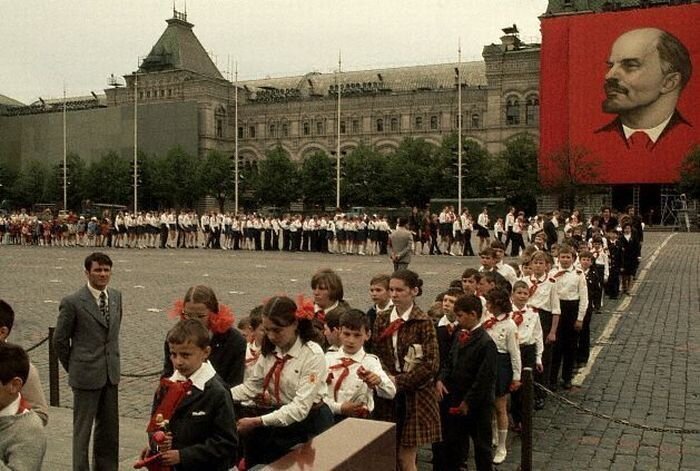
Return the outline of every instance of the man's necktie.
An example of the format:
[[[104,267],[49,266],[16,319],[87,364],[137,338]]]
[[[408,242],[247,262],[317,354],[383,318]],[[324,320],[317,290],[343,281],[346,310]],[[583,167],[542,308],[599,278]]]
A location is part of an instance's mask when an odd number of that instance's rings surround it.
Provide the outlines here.
[[[649,149],[653,144],[648,134],[642,131],[637,131],[632,133],[628,139],[628,145],[631,150],[638,151],[645,151]]]
[[[342,370],[335,384],[334,389],[334,397],[335,401],[339,400],[337,396],[342,384],[349,374],[349,368],[355,361],[350,358],[342,358],[338,364],[329,367],[330,370],[342,369]]]
[[[107,299],[106,294],[103,290],[100,294],[99,299],[99,307],[101,314],[102,314],[106,324],[109,326],[110,319],[109,310],[107,303]]]

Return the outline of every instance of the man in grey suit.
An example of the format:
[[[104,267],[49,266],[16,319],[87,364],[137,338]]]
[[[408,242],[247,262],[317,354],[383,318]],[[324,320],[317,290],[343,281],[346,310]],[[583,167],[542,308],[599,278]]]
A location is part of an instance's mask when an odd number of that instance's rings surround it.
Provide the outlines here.
[[[107,287],[111,277],[112,260],[105,254],[96,252],[89,255],[84,262],[87,285],[61,300],[54,338],[55,347],[60,361],[67,372],[74,397],[73,428],[73,469],[77,471],[89,471],[88,450],[93,424],[95,432],[93,444],[93,469],[101,471],[118,469],[119,434],[118,387],[120,376],[119,332],[122,315],[121,292]]]
[[[391,247],[390,256],[393,262],[395,271],[402,269],[407,269],[411,259],[413,237],[411,232],[406,229],[406,225],[408,221],[406,217],[399,217],[397,224],[397,229],[390,234],[389,238]]]

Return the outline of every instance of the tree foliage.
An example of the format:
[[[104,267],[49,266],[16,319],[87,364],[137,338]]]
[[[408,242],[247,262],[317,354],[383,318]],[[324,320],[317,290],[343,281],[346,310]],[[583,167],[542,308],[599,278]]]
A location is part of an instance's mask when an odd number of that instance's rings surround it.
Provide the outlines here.
[[[685,158],[681,165],[681,174],[679,188],[681,192],[685,193],[690,198],[700,199],[700,145],[696,145]]]
[[[500,188],[499,194],[504,196],[508,204],[526,212],[526,214],[533,214],[536,209],[536,198],[540,191],[539,186],[537,169],[537,145],[532,136],[528,134],[521,134],[508,141],[504,150],[498,154],[494,167],[495,171],[494,180]]]
[[[598,174],[599,161],[593,158],[586,148],[572,146],[568,144],[548,155],[547,159],[552,165],[552,173],[545,185],[545,189],[558,196],[561,207],[573,211],[578,197],[595,190],[589,184],[597,180]]]
[[[336,174],[333,163],[326,153],[319,151],[306,157],[301,163],[299,171],[299,179],[305,204],[313,206],[313,205],[324,206],[332,204],[335,200],[336,186]]]
[[[343,176],[341,182],[341,204],[345,205],[372,206],[391,206],[400,203],[401,198],[399,182],[390,174],[390,158],[381,154],[371,147],[364,145],[360,145],[344,158],[343,164]]]
[[[300,196],[297,167],[291,160],[289,156],[280,146],[267,152],[265,160],[260,162],[255,187],[255,192],[256,198],[259,202],[276,206],[286,206],[292,201],[296,201]]]
[[[216,198],[221,211],[223,211],[225,202],[227,198],[233,198],[235,189],[234,174],[231,167],[234,162],[221,153],[216,151],[211,151],[201,163],[199,171],[199,177],[201,181],[201,186],[205,193]]]

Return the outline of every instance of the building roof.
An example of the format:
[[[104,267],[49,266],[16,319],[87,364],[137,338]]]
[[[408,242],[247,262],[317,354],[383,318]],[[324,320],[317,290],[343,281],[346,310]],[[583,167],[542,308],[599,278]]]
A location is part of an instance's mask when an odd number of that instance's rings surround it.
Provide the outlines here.
[[[655,7],[667,6],[674,3],[667,1],[632,0],[549,0],[547,10],[545,15],[570,14],[575,13],[600,12]],[[698,0],[691,0],[697,3]]]
[[[262,92],[272,90],[283,91],[298,90],[313,95],[324,95],[335,92],[335,85],[339,82],[344,93],[359,91],[385,91],[402,92],[428,89],[432,90],[447,89],[454,89],[456,85],[456,71],[458,63],[449,63],[381,69],[341,72],[339,77],[334,73],[311,72],[305,75],[288,77],[259,79],[239,82],[240,85],[254,92]],[[464,62],[459,65],[463,83],[474,87],[487,85],[485,64],[482,60],[481,61]]]
[[[178,69],[191,71],[209,77],[217,79],[223,79],[222,75],[192,30],[193,24],[186,21],[186,14],[174,11],[174,17],[166,21],[167,27],[139,68],[139,72],[154,72],[163,70]]]
[[[4,95],[0,94],[0,106],[24,106],[24,104],[18,101]]]

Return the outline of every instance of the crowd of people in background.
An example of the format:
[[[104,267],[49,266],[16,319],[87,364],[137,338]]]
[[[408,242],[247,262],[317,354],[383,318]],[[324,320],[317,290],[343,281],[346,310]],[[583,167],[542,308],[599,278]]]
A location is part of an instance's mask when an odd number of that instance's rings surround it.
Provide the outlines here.
[[[0,245],[36,245],[46,247],[104,247],[146,249],[158,248],[165,249],[194,248],[229,250],[312,252],[352,255],[386,255],[390,234],[397,229],[397,221],[380,214],[345,214],[339,211],[334,214],[265,216],[255,213],[207,212],[199,215],[193,210],[132,213],[120,210],[113,215],[106,213],[101,216],[86,216],[71,212],[57,217],[50,212],[36,214],[23,210],[0,216]],[[563,220],[559,211],[529,216],[511,207],[505,215],[493,217],[486,207],[475,217],[465,208],[460,215],[448,204],[439,213],[413,208],[407,218],[406,228],[413,236],[412,254],[417,255],[452,255],[475,256],[494,238],[510,246],[510,256],[519,256],[528,244],[534,243],[536,233],[543,232],[550,243],[557,237],[557,231],[562,229],[566,239],[588,236],[592,227],[602,227],[606,233],[619,221],[609,208],[585,221],[576,209]],[[641,232],[642,220],[628,209],[621,217],[629,216],[637,232]]]
[[[460,470],[465,466],[471,443],[477,470],[488,470],[507,459],[509,430],[519,434],[522,424],[521,373],[526,366],[536,371],[536,381],[548,389],[571,389],[576,369],[585,367],[589,359],[591,318],[601,310],[604,298],[629,293],[641,256],[643,225],[631,210],[617,218],[608,207],[583,225],[578,211],[568,217],[560,239],[556,212],[545,216],[524,249],[528,226],[523,215],[511,209],[491,234],[487,208],[479,216],[475,226],[479,240],[480,269],[468,268],[451,282],[424,312],[417,303],[424,284],[417,274],[395,260],[396,272],[373,276],[369,282],[369,310],[346,303],[341,278],[332,269],[320,269],[311,278],[312,299],[275,296],[256,308],[235,327],[231,309],[219,303],[211,287],[193,285],[174,306],[171,316],[179,320],[166,337],[163,371],[147,429],[149,446],[143,451],[138,467],[154,463],[186,469],[247,469],[276,460],[293,448],[348,417],[372,418],[397,424],[397,467],[403,471],[415,471],[418,447],[432,445],[434,470]],[[76,359],[67,345],[81,335],[68,320],[77,316],[70,304],[80,300],[94,311],[80,319],[112,339],[105,343],[117,353],[122,294],[108,287],[113,261],[104,253],[93,253],[85,260],[87,286],[62,300],[55,342],[66,370]],[[46,447],[41,420],[28,411],[43,409],[28,389],[30,365],[22,348],[0,342],[0,380],[11,392],[0,404],[0,414],[15,418],[5,424],[13,441],[39,444],[30,457],[40,464]],[[415,227],[406,237],[417,254],[428,248],[447,254],[469,254],[459,248],[469,246],[459,228],[463,217],[470,223],[468,210],[458,218],[448,207],[439,215],[399,219],[399,232]],[[118,450],[118,436],[104,428],[108,420],[76,404],[75,417],[86,417],[79,434],[74,429],[74,460],[86,461],[91,421],[100,420],[100,440],[110,440]],[[89,388],[109,388],[110,410],[116,410],[119,354],[101,375],[91,376]],[[199,237],[178,228],[178,216],[167,213],[164,245],[192,244]],[[112,239],[117,246],[137,245],[143,237],[156,239],[160,233],[127,232]],[[8,304],[0,302],[0,335],[8,336],[15,316]],[[14,452],[0,439],[0,455],[6,463],[27,458],[27,454]],[[305,236],[303,218],[294,218],[303,236],[277,239],[319,243],[319,237]],[[344,230],[358,218],[318,218]],[[427,219],[436,223],[427,242],[417,222]],[[198,233],[212,234],[212,219],[200,218]],[[100,456],[108,470],[119,461],[116,453]],[[69,372],[74,393],[88,387],[77,382],[72,365]],[[24,414],[31,429],[22,435],[16,418]],[[534,408],[545,408],[545,392],[538,388]],[[515,258],[509,263],[504,262],[508,243]],[[340,251],[337,231],[329,247]],[[345,252],[355,254],[345,237]],[[300,250],[283,244],[276,249]],[[208,239],[204,247],[219,248]]]

